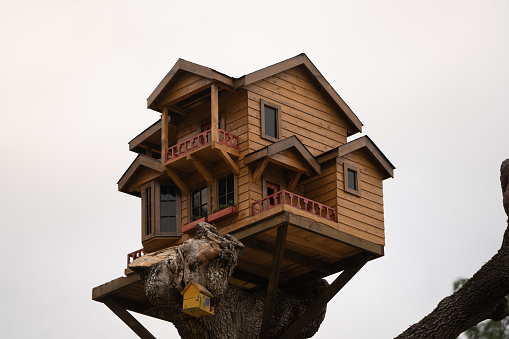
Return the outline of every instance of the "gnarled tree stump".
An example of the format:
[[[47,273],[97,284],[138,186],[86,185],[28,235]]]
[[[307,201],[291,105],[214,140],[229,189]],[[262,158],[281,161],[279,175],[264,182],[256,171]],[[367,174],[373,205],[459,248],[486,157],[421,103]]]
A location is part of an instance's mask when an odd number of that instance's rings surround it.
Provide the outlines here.
[[[265,288],[256,288],[248,291],[227,283],[234,270],[244,246],[230,234],[220,235],[212,225],[203,222],[196,225],[197,233],[195,238],[188,240],[181,245],[145,255],[136,260],[128,266],[140,275],[144,283],[146,294],[149,300],[158,309],[158,314],[174,324],[182,338],[222,338],[235,339],[258,338],[261,328],[266,292]],[[289,327],[315,298],[324,291],[328,284],[325,280],[321,279],[297,290],[280,290],[277,295],[275,310],[270,333],[270,338],[277,338]],[[182,312],[182,291],[191,280],[207,288],[214,296],[215,315],[199,318],[193,317]],[[315,334],[324,318],[325,308],[300,333],[298,338],[309,338]]]

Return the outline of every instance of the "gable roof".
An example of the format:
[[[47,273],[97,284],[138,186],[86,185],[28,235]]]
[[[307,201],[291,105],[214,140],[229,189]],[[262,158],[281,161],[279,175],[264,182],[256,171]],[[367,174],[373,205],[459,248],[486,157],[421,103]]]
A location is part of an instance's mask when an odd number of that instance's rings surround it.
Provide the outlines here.
[[[349,142],[343,145],[326,152],[317,157],[317,161],[321,164],[333,158],[340,157],[361,149],[366,149],[374,158],[385,174],[384,179],[391,177],[395,177],[393,171],[395,167],[374,143],[368,136],[363,136],[359,138]]]
[[[119,191],[136,196],[135,192],[129,190],[129,184],[131,180],[135,179],[138,173],[142,170],[147,169],[152,171],[154,178],[162,174],[163,168],[161,161],[139,154],[131,164],[122,176],[117,183]]]
[[[205,287],[193,281],[190,281],[181,293],[183,296],[190,286],[194,286],[198,291],[203,293],[207,295],[212,298],[214,298],[213,297],[212,293],[208,291]]]
[[[354,134],[358,132],[362,132],[362,123],[355,114],[328,82],[304,53],[294,57],[248,74],[236,79],[207,67],[196,64],[180,58],[147,99],[147,107],[157,111],[156,102],[159,96],[173,79],[182,72],[189,72],[211,80],[226,88],[238,89],[281,72],[295,67],[302,66],[306,68],[309,73],[319,86],[345,115],[347,119],[352,125],[352,129],[348,135]]]
[[[297,137],[294,135],[290,137],[266,146],[259,150],[253,152],[249,154],[244,157],[244,162],[246,166],[261,159],[270,158],[276,154],[282,152],[291,148],[294,148],[300,156],[304,159],[304,163],[316,174],[320,175],[321,171],[320,165],[308,150]]]

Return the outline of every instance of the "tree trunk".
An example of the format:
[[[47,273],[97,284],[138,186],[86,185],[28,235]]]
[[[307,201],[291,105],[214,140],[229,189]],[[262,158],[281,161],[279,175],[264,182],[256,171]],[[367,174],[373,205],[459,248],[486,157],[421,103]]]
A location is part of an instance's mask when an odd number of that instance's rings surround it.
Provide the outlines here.
[[[509,307],[506,297],[509,293],[509,218],[508,225],[504,234],[501,249],[471,278],[458,290],[450,296],[443,299],[432,312],[420,321],[410,327],[396,338],[455,338],[469,328],[486,319],[501,320],[509,315]],[[506,213],[509,217],[509,158],[501,164],[501,183],[503,195],[503,205]]]
[[[203,222],[196,225],[197,233],[195,237],[178,246],[142,256],[128,266],[139,274],[143,280],[147,297],[156,308],[158,314],[174,324],[182,338],[258,338],[261,328],[266,292],[265,288],[258,288],[247,290],[228,284],[228,280],[233,272],[244,246],[230,234],[218,235],[217,231],[212,225]],[[278,338],[289,327],[315,298],[325,290],[329,283],[321,279],[311,284],[294,291],[278,290],[275,313],[272,321],[270,338]],[[190,281],[198,283],[208,289],[213,295],[214,315],[196,318],[182,312],[183,299],[181,293]],[[301,331],[298,338],[308,338],[316,333],[325,315],[325,309]]]

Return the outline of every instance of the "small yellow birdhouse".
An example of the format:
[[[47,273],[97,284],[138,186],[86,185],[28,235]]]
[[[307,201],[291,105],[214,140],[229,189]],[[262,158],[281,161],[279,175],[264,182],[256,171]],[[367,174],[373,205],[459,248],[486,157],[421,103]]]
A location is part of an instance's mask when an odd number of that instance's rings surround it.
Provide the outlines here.
[[[206,288],[199,284],[195,282],[191,281],[187,285],[181,294],[183,295],[183,312],[195,317],[199,318],[203,316],[214,315],[214,309],[211,305],[211,299],[213,296]]]

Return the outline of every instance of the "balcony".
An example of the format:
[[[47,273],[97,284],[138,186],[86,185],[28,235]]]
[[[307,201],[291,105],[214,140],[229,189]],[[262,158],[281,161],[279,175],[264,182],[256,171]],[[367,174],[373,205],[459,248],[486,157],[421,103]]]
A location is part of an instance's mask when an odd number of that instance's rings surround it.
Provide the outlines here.
[[[144,255],[145,253],[145,251],[142,247],[142,249],[135,251],[131,253],[127,254],[127,268],[131,262],[132,263],[135,259],[136,259]]]
[[[335,209],[298,195],[285,190],[281,190],[267,197],[257,201],[252,204],[252,214],[253,216],[269,210],[277,206],[284,205],[289,205],[303,211],[319,217],[333,222],[337,222],[337,215]]]
[[[211,144],[211,131],[210,129],[206,131],[190,138],[167,149],[166,154],[166,163],[171,162],[185,155],[192,153],[205,147],[206,146]],[[218,143],[233,149],[238,150],[238,136],[225,131],[218,129]]]

